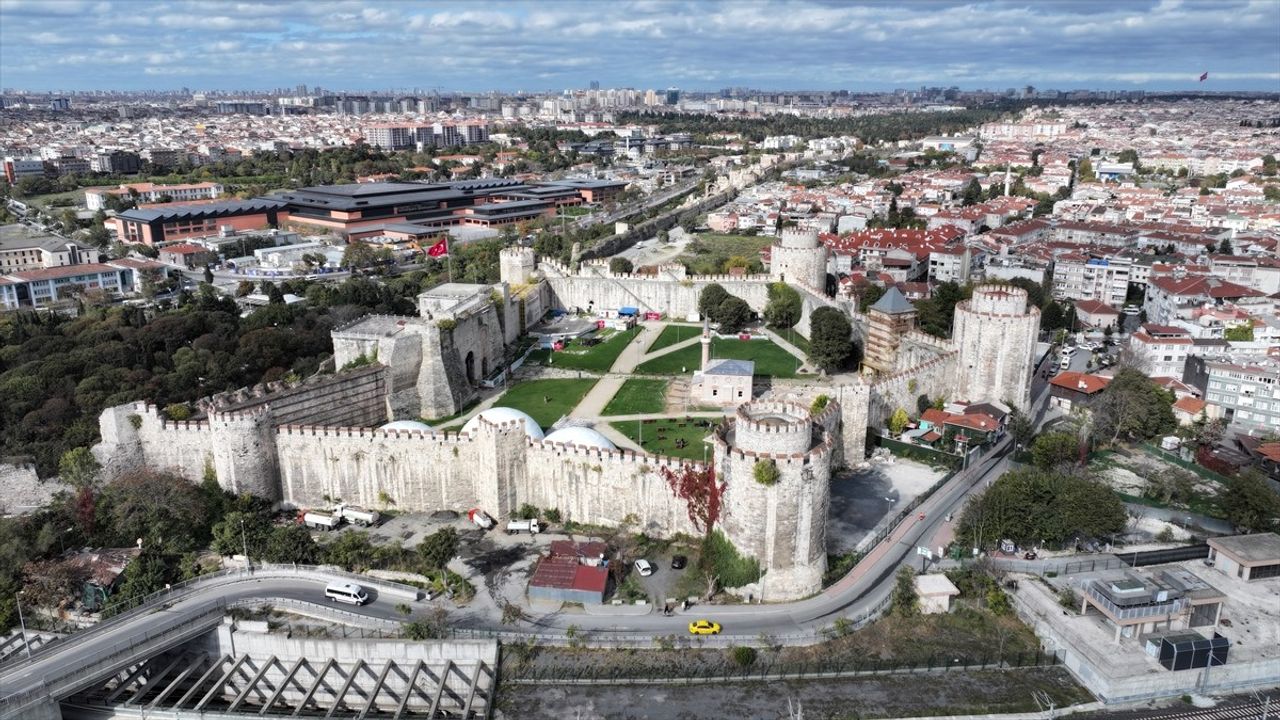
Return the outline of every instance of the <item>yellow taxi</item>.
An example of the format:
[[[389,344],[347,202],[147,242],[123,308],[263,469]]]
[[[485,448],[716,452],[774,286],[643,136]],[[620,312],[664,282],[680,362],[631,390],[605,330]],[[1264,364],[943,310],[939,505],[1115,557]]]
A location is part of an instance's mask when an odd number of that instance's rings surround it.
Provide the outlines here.
[[[713,635],[721,633],[721,624],[705,619],[701,619],[690,622],[688,628],[690,633],[696,635]]]

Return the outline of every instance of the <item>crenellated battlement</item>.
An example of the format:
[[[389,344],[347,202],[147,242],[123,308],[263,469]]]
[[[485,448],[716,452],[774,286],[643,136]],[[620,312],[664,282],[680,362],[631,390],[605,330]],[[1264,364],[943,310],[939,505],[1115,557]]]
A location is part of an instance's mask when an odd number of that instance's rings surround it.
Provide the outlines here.
[[[294,437],[312,437],[401,441],[425,441],[440,444],[461,444],[471,442],[471,436],[441,431],[347,427],[288,424],[279,426],[275,430],[277,436]]]
[[[956,350],[952,350],[922,364],[874,379],[870,384],[872,390],[880,390],[897,382],[909,381],[912,377],[924,372],[952,362],[960,353]]]
[[[748,402],[738,407],[735,413],[735,421],[739,432],[745,430],[753,434],[772,435],[783,435],[810,434],[812,421],[808,409],[796,403],[780,402]]]

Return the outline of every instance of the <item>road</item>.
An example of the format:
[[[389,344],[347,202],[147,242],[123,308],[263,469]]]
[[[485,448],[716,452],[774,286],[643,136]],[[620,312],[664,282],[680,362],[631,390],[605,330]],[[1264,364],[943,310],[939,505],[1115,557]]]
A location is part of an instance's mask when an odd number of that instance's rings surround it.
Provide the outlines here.
[[[175,602],[155,601],[151,608],[86,630],[0,672],[4,698],[51,689],[61,697],[102,675],[102,671],[136,662],[131,653],[136,646],[192,618],[205,616],[236,600],[282,598],[323,602],[323,586],[337,576],[317,571],[261,570],[256,576],[228,575],[200,582],[180,591]],[[872,549],[848,576],[814,597],[792,603],[717,606],[706,613],[724,625],[725,642],[736,637],[751,641],[762,635],[813,637],[814,632],[833,624],[837,619],[871,616],[892,593],[894,573],[904,564],[919,562],[915,549],[922,545],[931,546],[937,536],[949,530],[949,516],[960,511],[967,497],[1004,471],[1011,440],[1006,436],[974,465],[958,473],[897,526],[887,539]],[[495,618],[463,609],[450,617],[457,627],[489,630],[561,633],[572,624],[590,638],[613,634],[684,635],[689,616],[666,617],[656,613],[638,616],[551,613],[517,627],[501,626]],[[378,597],[376,581],[361,581],[376,591],[370,604],[349,610],[369,618],[403,619],[396,609],[403,597]],[[1042,407],[1048,393],[1041,392],[1032,406]]]

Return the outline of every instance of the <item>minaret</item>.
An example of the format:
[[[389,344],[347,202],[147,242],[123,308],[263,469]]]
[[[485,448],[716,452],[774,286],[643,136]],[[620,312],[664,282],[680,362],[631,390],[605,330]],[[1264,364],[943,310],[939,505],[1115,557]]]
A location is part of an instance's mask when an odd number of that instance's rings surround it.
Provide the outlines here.
[[[704,323],[701,341],[701,370],[705,372],[709,363],[710,357],[711,337],[709,327],[709,322],[708,318],[704,317]]]
[[[1011,174],[1010,164],[1007,162],[1004,181],[1003,194],[1007,198],[1010,194]]]

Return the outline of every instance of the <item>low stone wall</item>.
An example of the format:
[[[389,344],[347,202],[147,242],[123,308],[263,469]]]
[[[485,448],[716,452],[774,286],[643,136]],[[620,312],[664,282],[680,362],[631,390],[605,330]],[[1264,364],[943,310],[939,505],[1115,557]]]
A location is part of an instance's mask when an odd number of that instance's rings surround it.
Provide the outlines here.
[[[34,511],[47,504],[57,492],[72,489],[54,477],[43,481],[38,477],[34,463],[2,463],[0,467],[0,515],[18,515]]]

